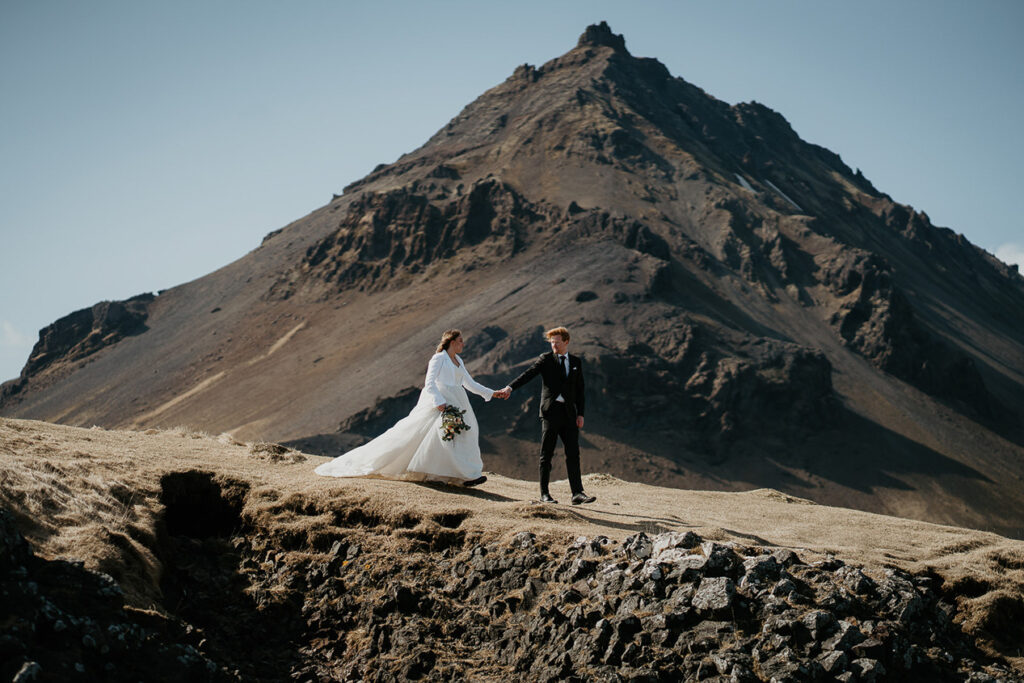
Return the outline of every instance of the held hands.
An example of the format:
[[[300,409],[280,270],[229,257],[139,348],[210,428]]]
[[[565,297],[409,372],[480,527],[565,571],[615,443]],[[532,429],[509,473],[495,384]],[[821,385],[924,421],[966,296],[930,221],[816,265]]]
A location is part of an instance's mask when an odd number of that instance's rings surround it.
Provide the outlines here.
[[[506,386],[506,387],[493,393],[493,397],[507,400],[511,394],[511,389]]]

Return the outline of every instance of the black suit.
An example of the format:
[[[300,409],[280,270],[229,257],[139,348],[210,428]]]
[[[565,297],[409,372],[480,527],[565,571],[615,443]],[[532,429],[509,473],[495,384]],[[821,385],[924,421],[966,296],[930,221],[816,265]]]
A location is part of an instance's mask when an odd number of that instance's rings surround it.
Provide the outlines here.
[[[567,376],[553,351],[540,356],[534,364],[509,384],[514,391],[539,375],[542,379],[540,414],[542,422],[542,439],[540,465],[540,488],[542,494],[547,494],[552,460],[557,439],[561,438],[565,452],[567,473],[573,495],[583,492],[580,469],[579,450],[579,432],[575,418],[584,416],[585,401],[582,363],[580,357],[568,354],[567,358],[569,371]],[[560,395],[565,401],[558,401]]]

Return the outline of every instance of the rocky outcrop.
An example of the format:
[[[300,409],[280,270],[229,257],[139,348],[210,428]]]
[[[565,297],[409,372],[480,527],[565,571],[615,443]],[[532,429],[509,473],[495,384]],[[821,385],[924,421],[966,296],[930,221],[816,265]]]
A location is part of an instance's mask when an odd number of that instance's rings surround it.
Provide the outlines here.
[[[646,224],[638,220],[616,215],[606,210],[596,209],[584,210],[573,202],[567,209],[565,224],[574,236],[594,238],[607,237],[621,244],[627,248],[666,261],[671,258],[672,249],[666,239],[656,233]]]
[[[605,502],[582,508],[534,503],[522,497],[522,481],[480,489],[371,481],[310,484],[302,457],[275,444],[241,444],[183,434],[105,433],[12,422],[5,431],[14,467],[3,468],[8,502],[0,512],[0,673],[14,681],[115,681],[564,680],[861,681],[865,680],[1024,681],[1017,652],[1023,635],[1022,544],[993,536],[828,508],[769,489],[742,495],[669,495],[667,490],[632,485],[627,493],[606,475],[588,475],[587,487]],[[47,561],[33,554],[20,529],[44,552],[108,569],[117,579],[73,561]],[[901,558],[884,551],[902,548],[901,532],[914,536]],[[769,539],[795,538],[802,548],[773,546]],[[139,462],[125,474],[125,455],[142,452]],[[776,532],[767,517],[803,530]],[[844,547],[841,560],[826,548]],[[874,559],[857,560],[858,547]],[[877,532],[878,551],[868,552]]]
[[[713,541],[691,533],[634,534],[620,543],[598,535],[555,544],[525,531],[482,543],[464,526],[465,514],[454,511],[422,517],[407,512],[390,516],[351,506],[324,507],[297,496],[277,502],[277,514],[331,520],[331,524],[261,526],[256,517],[239,511],[199,472],[174,481],[177,498],[200,501],[224,526],[200,524],[204,513],[181,506],[162,543],[165,607],[178,616],[168,620],[121,609],[117,586],[107,577],[64,563],[44,563],[32,557],[6,517],[0,517],[0,587],[14,620],[1,641],[6,676],[35,670],[42,680],[137,680],[141,677],[205,680],[231,680],[555,680],[872,681],[895,680],[964,681],[1022,681],[997,654],[978,645],[990,633],[962,631],[957,590],[931,575],[856,566],[829,556],[804,557],[789,549]]]
[[[24,372],[31,376],[40,372],[56,361],[70,362],[81,359],[117,342],[126,337],[142,333],[146,330],[145,323],[148,316],[148,308],[155,298],[153,294],[147,293],[122,301],[109,301],[101,302],[88,309],[83,309],[60,319],[40,332],[40,338],[31,353]]]
[[[588,26],[578,40],[577,47],[591,47],[606,46],[625,53],[629,54],[625,47],[625,41],[622,35],[613,33],[607,22],[602,21],[598,24]]]
[[[463,194],[461,184],[450,199],[442,188],[440,202],[429,194],[437,195],[438,185],[414,186],[382,193],[368,193],[353,202],[335,232],[308,248],[300,264],[279,279],[269,291],[270,298],[287,298],[301,290],[336,293],[351,288],[371,291],[382,287],[399,275],[417,273],[434,263],[453,257],[457,251],[486,243],[486,249],[475,252],[482,265],[510,258],[522,248],[527,232],[546,222],[548,217],[509,186],[495,180],[485,180],[475,184]]]
[[[894,284],[890,266],[881,258],[868,252],[852,250],[831,261],[824,269],[823,280],[839,298],[839,310],[831,317],[831,323],[848,345],[862,354],[878,367],[938,397],[954,401],[976,414],[991,415],[992,403],[983,381],[972,359],[928,331],[918,321],[909,303]]]
[[[42,559],[34,555],[17,529],[11,513],[0,508],[0,602],[3,612],[3,626],[0,632],[0,678],[15,681],[115,681],[164,680],[224,681],[237,680],[230,672],[201,653],[202,635],[186,624],[150,611],[126,609],[123,591],[109,575],[85,569],[81,563]]]
[[[632,431],[673,431],[681,443],[706,453],[710,459],[724,458],[730,445],[741,439],[759,439],[769,436],[789,438],[834,427],[840,414],[831,379],[831,365],[821,352],[764,338],[735,346],[705,329],[692,325],[679,329],[675,342],[665,337],[633,345],[623,352],[599,356],[589,363],[588,389],[602,396],[611,395],[618,399],[611,405],[596,404],[595,411],[607,422]]]
[[[20,392],[28,381],[54,366],[70,364],[84,359],[125,338],[145,332],[149,306],[156,299],[153,294],[147,293],[122,301],[105,301],[67,315],[40,331],[39,339],[33,348],[19,378],[4,384],[0,390],[0,406],[8,399]]]
[[[933,578],[892,570],[871,574],[832,558],[804,562],[794,551],[707,541],[690,532],[632,536],[620,545],[603,538],[579,538],[561,554],[517,563],[515,555],[530,555],[500,546],[471,550],[467,575],[481,574],[478,585],[462,592],[468,600],[489,603],[498,660],[530,680],[560,680],[574,675],[589,679],[676,680],[708,679],[742,681],[795,680],[888,680],[896,677],[959,681],[967,672],[953,665],[954,657],[981,674],[982,658],[955,624],[956,608],[937,590]],[[525,570],[521,593],[487,587],[487,578],[501,576],[502,583],[517,584],[507,576],[519,564],[538,567],[539,581],[532,581]],[[513,542],[529,551],[534,541],[524,533]]]
[[[272,285],[267,298],[286,299],[300,292],[323,296],[351,289],[375,291],[391,284],[406,285],[409,277],[434,264],[451,259],[461,250],[472,251],[473,269],[501,263],[519,253],[540,234],[550,235],[563,230],[574,237],[595,239],[608,238],[630,249],[667,261],[672,253],[667,241],[642,222],[596,208],[584,210],[573,202],[565,211],[549,205],[531,203],[509,185],[487,178],[463,193],[461,184],[453,190],[430,183],[415,183],[411,188],[363,195],[352,203],[336,231],[308,248],[300,265],[286,272]]]

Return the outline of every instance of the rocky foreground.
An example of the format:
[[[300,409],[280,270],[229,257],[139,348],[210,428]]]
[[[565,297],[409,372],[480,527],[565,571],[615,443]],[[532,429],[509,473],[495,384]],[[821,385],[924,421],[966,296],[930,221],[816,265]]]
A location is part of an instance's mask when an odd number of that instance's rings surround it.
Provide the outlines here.
[[[530,485],[497,477],[480,491],[387,482],[313,479],[310,473],[319,460],[272,444],[246,445],[183,432],[108,432],[4,420],[0,424],[0,590],[0,680],[31,681],[252,681],[411,680],[1024,681],[1019,649],[1022,638],[1021,544],[991,535],[818,506],[777,494],[688,494],[589,476],[586,485],[600,496],[597,504],[580,508],[538,505],[520,497]],[[795,508],[797,518],[824,520],[853,543],[869,524],[879,540],[857,560],[855,544],[835,550],[777,542],[794,534],[786,511]],[[895,528],[918,561],[876,559]],[[709,509],[721,512],[733,528],[701,524]],[[61,534],[78,540],[55,554]],[[920,550],[938,539],[943,556]],[[708,510],[701,510],[700,495],[712,496]],[[670,495],[676,510],[658,501]],[[692,522],[676,522],[684,509]]]
[[[443,680],[463,679],[574,680],[870,681],[893,680],[971,681],[1022,680],[1004,663],[985,655],[956,623],[957,609],[935,577],[891,569],[872,571],[832,558],[807,563],[791,550],[704,541],[695,533],[636,534],[619,543],[604,537],[581,537],[564,549],[541,545],[533,533],[521,532],[506,542],[468,545],[456,530],[409,538],[418,553],[384,553],[358,529],[372,522],[354,513],[356,532],[339,536],[326,551],[258,532],[217,538],[196,527],[169,539],[176,553],[164,585],[177,619],[123,608],[123,593],[110,576],[85,569],[79,564],[34,558],[5,511],[0,515],[1,587],[7,614],[0,650],[12,680]],[[457,529],[461,519],[439,520]]]

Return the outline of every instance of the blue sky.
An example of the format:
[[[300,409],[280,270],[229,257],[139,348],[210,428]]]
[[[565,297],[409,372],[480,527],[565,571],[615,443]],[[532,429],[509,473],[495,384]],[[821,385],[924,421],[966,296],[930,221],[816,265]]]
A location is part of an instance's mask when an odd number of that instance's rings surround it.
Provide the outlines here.
[[[540,64],[571,49],[586,25],[606,19],[634,55],[658,58],[673,72],[728,103],[756,100],[782,113],[805,140],[828,147],[895,199],[927,212],[935,224],[949,227],[1008,262],[1024,263],[1024,232],[1016,199],[1024,139],[1020,118],[1024,105],[1024,3],[1011,0],[825,3],[818,0],[709,0],[705,2],[399,2],[150,1],[0,0],[0,380],[17,376],[41,328],[60,317],[105,299],[120,299],[181,284],[225,265],[258,245],[263,236],[325,203],[351,181],[419,146],[476,96],[506,78],[521,63]]]

